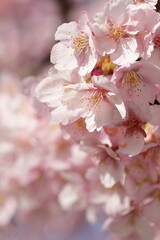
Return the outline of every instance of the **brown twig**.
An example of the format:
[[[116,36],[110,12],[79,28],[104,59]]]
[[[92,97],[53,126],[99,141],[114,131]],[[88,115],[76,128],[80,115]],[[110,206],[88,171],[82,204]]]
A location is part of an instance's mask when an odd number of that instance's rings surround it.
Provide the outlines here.
[[[160,12],[160,0],[158,0],[156,7],[157,12]]]

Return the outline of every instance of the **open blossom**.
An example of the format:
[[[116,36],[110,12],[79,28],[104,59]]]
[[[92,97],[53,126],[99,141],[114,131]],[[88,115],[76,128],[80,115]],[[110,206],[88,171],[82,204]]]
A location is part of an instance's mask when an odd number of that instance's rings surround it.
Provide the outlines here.
[[[95,47],[93,41],[93,36],[89,23],[88,17],[86,12],[82,12],[80,16],[79,23],[74,22],[66,23],[60,26],[57,31],[55,35],[55,39],[61,41],[55,45],[54,46],[51,52],[51,62],[55,64],[55,68],[60,70],[64,70],[71,69],[69,70],[77,69],[79,74],[83,76],[91,72],[95,65],[97,61],[97,55]]]
[[[146,136],[149,136],[148,135],[145,128],[150,116],[149,114],[149,117],[146,111],[145,115],[138,106],[132,103],[133,104],[128,104],[127,113],[126,117],[114,127],[103,127],[103,133],[105,137],[105,134],[108,138],[108,141],[105,143],[107,144],[114,149],[118,149],[118,153],[119,151],[122,153],[132,156],[139,154],[143,149],[146,141]]]
[[[93,25],[93,31],[95,35],[95,44],[100,55],[108,54],[113,62],[119,65],[122,65],[127,63],[131,63],[138,59],[142,54],[142,53],[146,51],[145,46],[145,42],[149,34],[149,37],[155,26],[159,20],[159,15],[151,9],[145,5],[142,7],[140,6],[135,8],[131,7],[127,7],[127,0],[124,4],[124,1],[115,1],[113,4],[110,0],[105,4],[104,12],[97,15],[95,21]],[[147,20],[149,16],[154,20],[149,23]]]
[[[142,111],[149,107],[149,103],[154,103],[154,101],[156,97],[156,84],[160,83],[159,75],[160,73],[160,69],[156,66],[146,61],[139,61],[141,62],[137,62],[130,64],[128,64],[124,66],[118,67],[115,70],[112,78],[111,81],[113,81],[119,90],[121,96],[125,103],[126,102],[132,102],[139,106],[140,107]]]
[[[99,173],[99,177],[102,184],[106,189],[114,188],[118,183],[123,184],[124,176],[124,170],[119,157],[107,144],[103,144],[102,142],[102,138],[99,133],[99,137],[95,138],[86,139],[81,141],[82,149],[89,153],[91,157],[97,166],[98,171]]]
[[[123,155],[120,157],[124,168],[125,168],[126,173],[124,186],[127,193],[134,202],[137,202],[144,201],[147,197],[151,197],[154,189],[159,180],[158,181],[159,175],[159,146],[148,146],[148,149],[137,155],[132,157],[128,157]]]
[[[81,117],[85,119],[87,129],[91,132],[95,130],[95,129],[99,130],[105,125],[111,125],[116,122],[120,119],[125,117],[126,113],[125,107],[123,102],[117,93],[118,91],[116,87],[110,82],[107,77],[99,76],[100,77],[93,76],[90,83],[82,82],[74,84],[67,84],[65,79],[54,79],[58,76],[54,75],[46,79],[41,82],[36,89],[37,95],[40,101],[45,102],[51,107],[55,108],[52,112],[52,118],[53,122],[57,123],[61,123],[65,125],[72,122],[77,120]],[[56,98],[58,101],[57,103]]]

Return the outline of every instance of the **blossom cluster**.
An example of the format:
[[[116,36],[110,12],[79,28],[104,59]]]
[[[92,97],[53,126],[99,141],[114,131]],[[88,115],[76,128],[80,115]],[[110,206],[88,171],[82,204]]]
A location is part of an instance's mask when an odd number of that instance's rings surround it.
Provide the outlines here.
[[[72,212],[74,208],[84,208],[87,212],[86,216],[91,220],[95,220],[96,206],[100,207],[106,215],[107,219],[103,227],[111,230],[118,240],[158,240],[160,235],[160,217],[159,213],[160,205],[160,156],[160,55],[160,14],[155,10],[156,0],[114,0],[106,2],[102,12],[97,13],[93,21],[89,20],[86,11],[81,12],[78,22],[65,23],[58,27],[54,38],[59,42],[54,45],[51,52],[51,61],[55,66],[49,70],[49,76],[40,82],[36,88],[36,96],[44,105],[49,107],[53,124],[60,124],[65,139],[73,144],[78,144],[79,148],[86,154],[83,164],[79,164],[80,152],[76,153],[75,163],[77,167],[67,175],[69,182],[60,193],[59,200],[62,208]],[[68,164],[67,153],[62,164]],[[87,201],[84,199],[87,193]]]
[[[22,86],[16,76],[3,72],[0,80],[1,87],[0,94],[0,112],[1,116],[0,123],[0,130],[1,134],[0,141],[0,217],[0,226],[2,237],[2,229],[8,235],[7,239],[24,239],[24,232],[30,231],[29,237],[27,234],[25,239],[33,239],[32,233],[39,234],[36,239],[40,239],[41,234],[46,240],[49,233],[53,238],[55,234],[66,235],[73,231],[76,225],[80,223],[82,218],[83,213],[79,211],[65,212],[59,203],[64,201],[62,196],[67,189],[71,192],[76,183],[81,186],[82,176],[91,164],[87,160],[87,153],[81,150],[77,143],[72,143],[71,140],[64,139],[59,125],[50,125],[50,118],[47,109],[41,107],[38,102],[34,100],[30,91],[34,86],[28,83],[32,81],[36,82],[36,78],[30,79],[25,79]],[[81,205],[86,206],[86,195],[81,201],[78,199],[79,189],[72,197],[72,200],[68,200],[67,207],[77,201],[81,202]],[[64,228],[64,222],[69,223]],[[79,168],[81,168],[81,173],[79,173]],[[19,236],[21,231],[22,237]],[[28,95],[21,94],[23,92]],[[9,232],[11,235],[9,238]]]

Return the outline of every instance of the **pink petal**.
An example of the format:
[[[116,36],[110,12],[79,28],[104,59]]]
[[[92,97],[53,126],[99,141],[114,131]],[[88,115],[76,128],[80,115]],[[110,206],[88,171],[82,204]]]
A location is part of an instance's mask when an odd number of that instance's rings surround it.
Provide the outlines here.
[[[130,2],[130,0],[117,0],[113,1],[107,1],[105,5],[104,14],[104,16],[106,16],[110,19],[112,19],[115,23],[115,24],[119,26],[120,25],[122,24],[126,16],[126,9],[128,5]]]
[[[81,60],[80,67],[78,73],[82,76],[84,76],[92,71],[95,66],[97,61],[97,57],[93,56],[91,52],[90,51],[87,53],[83,54],[83,60]]]
[[[139,154],[141,152],[144,145],[144,137],[140,132],[136,132],[133,134],[129,135],[129,134],[126,136],[120,141],[119,148],[122,153],[127,154],[130,156],[133,156]]]
[[[55,40],[65,41],[64,42],[67,40],[71,40],[73,36],[75,36],[77,32],[78,26],[79,25],[75,22],[71,22],[69,23],[65,23],[58,27],[58,28],[55,34]]]
[[[118,44],[117,48],[113,54],[111,54],[111,60],[115,63],[119,65],[125,65],[125,64],[134,62],[139,56],[140,55],[138,51],[138,45],[136,40],[137,39],[129,37],[131,38],[125,38]]]
[[[51,77],[46,78],[38,84],[35,90],[36,94],[36,96],[41,102],[46,103],[51,107],[55,107],[59,105],[60,105],[61,101],[60,100],[62,93],[62,85],[64,82],[61,78],[60,80],[58,75],[54,75]]]
[[[121,98],[117,95],[111,92],[108,92],[107,94],[109,97],[110,102],[114,104],[119,112],[122,118],[125,118],[126,116],[126,109],[124,104]]]
[[[53,46],[51,53],[51,62],[56,65],[54,67],[59,70],[72,70],[78,67],[78,64],[75,56],[74,55],[74,49],[73,49],[69,47],[69,48],[61,43],[57,43],[57,44]]]
[[[108,103],[104,101],[102,101],[96,108],[93,113],[93,115],[89,118],[86,119],[86,123],[88,131],[93,132],[96,128],[98,131],[101,130],[102,126],[109,125],[113,122],[113,113],[114,115],[113,107]]]
[[[159,85],[160,81],[160,67],[152,64],[153,63],[149,63],[146,61],[144,61],[142,67],[138,70],[138,74],[140,74],[145,80],[146,81],[152,83],[156,83],[154,84],[158,83]]]
[[[107,54],[111,54],[115,51],[117,44],[111,39],[106,37],[106,35],[101,35],[103,36],[96,36],[94,40],[94,43],[97,50],[100,55],[103,56],[107,53]]]
[[[130,8],[129,15],[129,20],[123,25],[126,25],[127,29],[127,32],[131,34],[137,34],[139,32],[143,31],[145,26],[145,22],[144,20],[146,16],[144,11],[142,9],[138,9],[132,10],[134,9]]]
[[[79,120],[79,116],[74,116],[77,115],[73,113],[75,112],[70,110],[71,111],[69,111],[66,106],[60,105],[60,106],[56,108],[56,109],[51,112],[52,118],[52,123],[55,124],[60,124],[60,123],[64,125],[66,125],[72,122],[77,120],[78,118]]]
[[[159,199],[154,199],[152,202],[145,206],[144,207],[143,213],[147,219],[153,223],[158,224],[160,223],[160,216],[159,211],[160,207],[160,203]]]
[[[82,25],[86,25],[89,21],[88,16],[86,11],[82,11],[80,14],[79,20],[79,24]]]

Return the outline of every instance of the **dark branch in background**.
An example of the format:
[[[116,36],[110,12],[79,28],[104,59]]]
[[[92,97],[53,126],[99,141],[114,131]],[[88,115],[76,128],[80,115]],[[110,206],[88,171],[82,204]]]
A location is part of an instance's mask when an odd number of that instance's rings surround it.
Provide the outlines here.
[[[72,1],[68,0],[56,0],[58,4],[59,4],[61,8],[62,18],[63,18],[63,22],[68,22],[68,15],[69,11],[72,7],[73,3],[72,5]]]
[[[157,13],[158,12],[160,12],[160,0],[158,0],[158,2],[156,6]]]
[[[160,105],[160,102],[159,104],[158,100],[155,99],[154,103],[149,103],[149,105],[152,105],[150,106],[155,105]]]
[[[70,10],[73,6],[73,5],[72,1],[68,0],[50,0],[53,2],[57,2],[58,6],[59,4],[61,15],[62,23],[68,22],[68,14]],[[32,74],[35,75],[38,73],[39,73],[39,71],[41,67],[42,66],[46,66],[44,65],[49,64],[50,60],[50,51],[44,58],[39,65],[35,66],[34,67],[34,71],[32,71]]]

